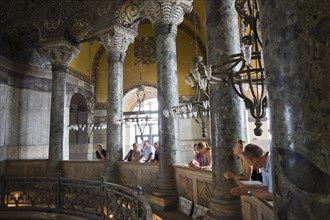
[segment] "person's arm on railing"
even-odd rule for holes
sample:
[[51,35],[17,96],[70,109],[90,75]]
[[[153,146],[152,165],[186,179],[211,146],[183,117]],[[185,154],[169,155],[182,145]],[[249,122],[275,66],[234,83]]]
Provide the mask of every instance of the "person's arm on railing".
[[260,199],[268,200],[272,201],[273,199],[273,195],[272,193],[268,191],[268,186],[263,185],[257,186],[248,186],[239,182],[238,183],[239,186],[233,188],[229,191],[235,196],[239,196],[244,195],[253,196]]

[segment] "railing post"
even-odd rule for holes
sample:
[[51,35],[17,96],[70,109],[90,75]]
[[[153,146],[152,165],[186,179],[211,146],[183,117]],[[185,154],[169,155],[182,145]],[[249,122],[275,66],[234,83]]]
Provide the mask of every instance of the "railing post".
[[[137,215],[139,220],[141,220],[141,216],[139,215],[141,215],[140,208],[140,202],[139,198],[137,200]],[[143,194],[142,186],[138,185],[137,187],[137,191],[138,197],[139,197],[141,197]]]
[[59,212],[60,208],[61,209],[60,205],[61,207],[61,189],[60,184],[61,186],[61,173],[59,172],[57,176],[56,178],[55,176],[56,188],[56,209],[58,214]]
[[5,189],[5,175],[3,174],[2,173],[0,181],[1,183],[0,190],[1,196],[0,194],[1,198],[0,196],[1,200],[0,209],[3,209],[4,208],[5,200],[4,202],[5,196],[4,197]]
[[101,192],[100,191],[101,195],[101,215],[103,219],[106,219],[105,212],[104,214],[105,204],[105,198],[106,200],[105,195],[106,195],[105,188],[105,177],[103,176],[101,176],[101,190],[100,188]]

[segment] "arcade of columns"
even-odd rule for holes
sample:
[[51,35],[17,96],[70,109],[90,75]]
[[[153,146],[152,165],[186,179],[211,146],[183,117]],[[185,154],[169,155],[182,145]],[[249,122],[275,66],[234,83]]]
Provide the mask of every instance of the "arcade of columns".
[[[282,0],[275,3],[270,1],[260,1],[260,6],[264,46],[264,55],[267,78],[272,140],[271,146],[272,152],[274,203],[274,212],[277,219],[322,219],[329,210],[330,199],[329,195],[330,183],[329,173],[330,161],[328,144],[330,128],[329,103],[330,98],[329,83],[330,56],[329,37],[329,14],[330,2],[325,0],[311,0],[303,6],[300,0],[286,1]],[[245,138],[245,117],[243,113],[243,103],[227,85],[210,85],[211,125],[211,143],[213,155],[213,192],[210,208],[204,219],[241,219],[240,200],[229,193],[229,189],[235,184],[231,181],[222,179],[222,172],[238,165],[227,162],[231,153],[230,148],[237,139]],[[152,23],[156,34],[157,53],[158,100],[160,109],[178,105],[178,97],[176,43],[177,26],[183,21],[183,16],[192,10],[192,1],[177,1],[157,0],[148,2],[143,12]],[[107,150],[112,153],[106,164],[105,175],[108,181],[118,183],[120,178],[116,161],[120,159],[122,143],[122,127],[115,124],[114,119],[122,117],[123,73],[123,65],[127,48],[137,35],[133,30],[116,25],[96,33],[107,52],[109,68],[107,123]],[[65,68],[78,52],[77,48],[65,41],[43,43],[44,52],[52,65],[53,79],[51,111],[51,124],[49,146],[48,174],[52,175],[59,170],[58,164],[62,157],[64,97],[65,91]],[[207,53],[209,64],[216,64],[220,53],[227,55],[237,53],[239,49],[237,19],[233,0],[206,0]],[[169,201],[177,197],[173,166],[179,143],[178,120],[166,118],[159,112],[160,157],[158,187],[154,195]]]

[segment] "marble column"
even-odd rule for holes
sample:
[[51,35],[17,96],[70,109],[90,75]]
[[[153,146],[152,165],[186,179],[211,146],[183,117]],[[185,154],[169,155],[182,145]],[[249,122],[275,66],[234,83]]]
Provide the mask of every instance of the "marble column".
[[[232,159],[232,147],[238,139],[247,140],[246,131],[246,120],[245,107],[242,99],[237,96],[229,83],[221,83],[216,85],[210,85],[211,138],[211,142],[213,161],[212,171],[213,181],[213,191],[211,201],[209,206],[209,210],[206,214],[205,219],[231,219],[235,220],[242,219],[240,197],[233,197],[230,193],[230,189],[236,185],[233,180],[226,180],[223,176],[223,172],[236,170],[239,165],[238,161]],[[239,38],[237,14],[234,5],[235,1],[229,0],[220,1],[218,0],[205,0],[206,12],[207,53],[208,57],[208,63],[215,66],[227,56],[240,52],[240,42]],[[217,76],[217,72],[221,68],[217,67],[213,70],[213,75]]]
[[122,159],[122,150],[123,142],[122,125],[118,125],[118,120],[123,117],[123,66],[127,48],[128,48],[129,44],[133,43],[137,33],[130,29],[117,25],[113,25],[113,26],[98,33],[100,39],[107,52],[108,70],[108,91],[107,114],[107,144],[106,148],[108,153],[108,157],[106,164],[104,176],[108,182],[116,183],[120,183],[119,168],[118,164],[115,162]]
[[65,125],[64,124],[64,107],[66,91],[66,70],[67,66],[71,61],[74,58],[78,55],[79,49],[67,41],[63,40],[59,41],[46,42],[42,43],[42,52],[47,58],[51,64],[52,68],[52,83],[51,106],[50,133],[49,138],[49,156],[47,164],[47,169],[46,174],[50,176],[56,175],[60,170],[59,163],[62,159],[63,151],[63,137]]
[[330,92],[329,88],[330,76],[330,16],[329,12],[330,6],[330,1],[320,0],[301,1],[297,0],[287,1],[281,0],[276,2],[260,1],[260,9],[262,29],[264,58],[270,110],[270,131],[272,135],[271,149],[272,148],[274,211],[275,219],[325,219],[330,217],[330,150],[329,146],[330,140]]
[[179,105],[178,94],[177,63],[176,50],[176,43],[177,27],[183,20],[184,13],[192,11],[192,1],[174,1],[158,0],[156,1],[150,1],[144,8],[144,15],[152,22],[156,36],[157,54],[157,79],[158,89],[157,87],[158,96],[157,94],[159,111],[158,115],[159,119],[159,142],[160,150],[159,171],[157,185],[157,190],[153,193],[160,197],[167,198],[169,197],[174,198],[173,201],[177,200],[177,196],[176,185],[173,165],[178,152],[180,136],[179,135],[179,120],[172,118],[165,118],[162,113],[162,109]]

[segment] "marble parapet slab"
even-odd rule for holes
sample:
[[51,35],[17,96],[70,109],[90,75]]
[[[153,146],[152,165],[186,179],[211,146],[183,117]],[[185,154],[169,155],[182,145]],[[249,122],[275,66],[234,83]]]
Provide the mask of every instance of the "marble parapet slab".
[[255,220],[262,219],[271,220],[276,218],[274,218],[273,207],[273,202],[271,202],[259,199],[252,196],[241,196],[243,218],[247,220]]
[[149,163],[129,162],[118,162],[119,166],[121,181],[122,185],[132,188],[142,187],[143,194],[144,193],[150,193],[154,191],[154,190],[157,186],[157,180],[159,169],[158,163]]

